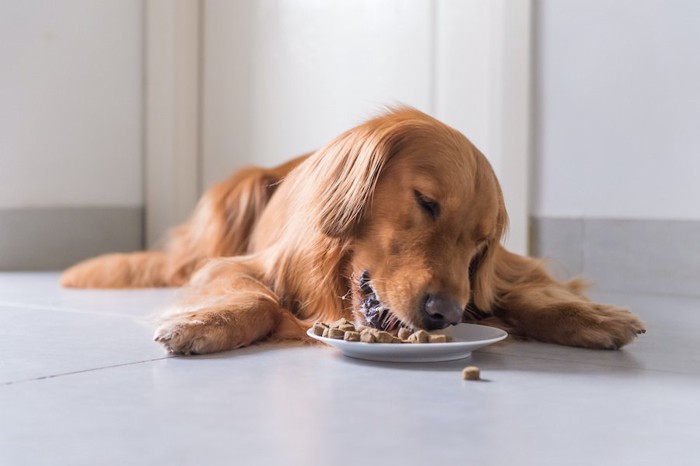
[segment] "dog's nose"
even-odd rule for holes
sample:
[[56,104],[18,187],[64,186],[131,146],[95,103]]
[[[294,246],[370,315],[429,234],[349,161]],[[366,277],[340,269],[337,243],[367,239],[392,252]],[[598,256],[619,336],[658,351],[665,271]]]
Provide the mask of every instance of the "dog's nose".
[[428,294],[424,302],[423,315],[423,326],[428,330],[442,329],[450,325],[455,325],[461,322],[463,314],[463,309],[456,302],[441,294]]

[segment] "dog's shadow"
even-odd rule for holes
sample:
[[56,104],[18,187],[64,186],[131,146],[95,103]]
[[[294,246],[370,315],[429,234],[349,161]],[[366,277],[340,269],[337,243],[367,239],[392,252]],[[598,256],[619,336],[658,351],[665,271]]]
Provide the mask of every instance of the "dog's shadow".
[[628,364],[599,364],[576,361],[570,361],[542,359],[528,359],[490,353],[481,353],[475,352],[471,357],[452,361],[424,363],[398,362],[382,362],[361,360],[338,355],[338,359],[344,364],[355,366],[373,367],[384,370],[393,371],[436,372],[459,372],[467,366],[476,366],[481,368],[482,375],[481,382],[491,382],[490,374],[496,371],[501,372],[519,372],[568,375],[585,374],[593,375],[618,374],[632,374],[637,373],[644,368],[634,357],[625,358]]
[[[358,367],[373,368],[391,371],[437,372],[451,372],[460,371],[467,366],[478,366],[485,370],[572,374],[588,373],[593,374],[618,373],[632,373],[644,368],[644,364],[633,354],[624,350],[618,351],[592,350],[564,347],[531,342],[521,343],[503,343],[472,352],[469,357],[457,360],[437,362],[389,362],[358,359],[346,356],[339,351],[321,344],[290,342],[261,342],[250,346],[219,353],[181,357],[190,360],[212,360],[264,355],[266,353],[293,350],[297,348],[313,348],[319,351],[319,357],[330,357],[340,364]],[[538,345],[538,351],[533,351],[528,345]],[[523,351],[513,351],[519,349],[520,344]]]
[[[338,352],[335,356],[339,362],[353,366],[374,367],[387,370],[447,372],[461,371],[465,366],[478,366],[487,372],[490,370],[541,373],[580,374],[635,373],[645,368],[643,362],[633,354],[624,350],[617,351],[597,350],[564,347],[539,343],[535,343],[540,351],[534,353],[526,346],[533,343],[523,343],[523,352],[512,351],[517,347],[509,347],[509,342],[474,351],[469,357],[452,361],[436,362],[387,362],[363,360],[345,356]],[[541,351],[543,347],[549,351],[545,354]],[[510,351],[503,351],[504,347]]]
[[427,371],[440,372],[448,372],[461,371],[465,366],[474,365],[472,357],[449,361],[435,362],[389,362],[365,360],[345,356],[339,353],[336,356],[340,363],[356,366],[373,367],[382,369],[393,370]]

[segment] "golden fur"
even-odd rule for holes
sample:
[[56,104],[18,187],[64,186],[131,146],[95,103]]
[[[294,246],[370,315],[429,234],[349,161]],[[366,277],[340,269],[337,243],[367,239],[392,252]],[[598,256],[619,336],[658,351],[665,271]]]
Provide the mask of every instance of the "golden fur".
[[486,158],[459,132],[416,110],[400,107],[346,132],[320,150],[273,169],[249,168],[208,190],[187,223],[174,229],[162,251],[106,255],[86,261],[63,272],[62,285],[72,287],[123,287],[178,286],[188,283],[187,298],[164,316],[154,338],[169,351],[179,354],[211,353],[247,345],[265,337],[300,338],[314,320],[332,321],[343,316],[365,324],[370,318],[363,304],[370,293],[394,319],[381,324],[418,328],[444,324],[451,305],[465,321],[475,320],[509,329],[513,333],[547,342],[593,348],[620,348],[645,329],[640,319],[622,308],[593,303],[583,295],[581,281],[561,283],[549,276],[540,261],[509,253],[499,244],[508,224],[501,188]]

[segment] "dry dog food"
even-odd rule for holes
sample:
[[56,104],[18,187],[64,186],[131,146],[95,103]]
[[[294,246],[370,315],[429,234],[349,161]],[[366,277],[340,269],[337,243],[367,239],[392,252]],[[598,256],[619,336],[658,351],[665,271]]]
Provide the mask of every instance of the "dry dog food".
[[399,329],[398,334],[398,338],[400,338],[402,340],[406,340],[410,337],[411,333],[412,333],[410,329],[403,327]]
[[397,336],[385,331],[373,328],[365,327],[357,328],[350,322],[343,318],[329,324],[318,322],[313,325],[312,330],[314,334],[319,336],[336,339],[343,339],[347,341],[359,341],[367,343],[443,343],[452,341],[452,338],[445,335],[439,334],[434,335],[422,330],[414,332],[406,328],[399,328]]
[[344,339],[344,338],[346,331],[342,330],[339,328],[330,327],[328,331],[328,336],[329,338],[338,339]]
[[429,343],[444,343],[448,341],[446,335],[441,334],[437,334],[435,335],[429,335]]
[[374,343],[376,342],[376,338],[373,333],[369,332],[362,332],[360,335],[360,341],[367,343]]
[[408,337],[407,341],[411,343],[426,343],[430,342],[430,336],[426,331],[420,330],[412,334]]
[[480,380],[480,369],[476,366],[467,366],[469,367],[465,367],[462,371],[463,380]]

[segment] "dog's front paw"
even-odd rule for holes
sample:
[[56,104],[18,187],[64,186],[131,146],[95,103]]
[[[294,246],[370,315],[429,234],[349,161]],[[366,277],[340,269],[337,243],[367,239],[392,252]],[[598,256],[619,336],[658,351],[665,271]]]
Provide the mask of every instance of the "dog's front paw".
[[153,339],[162,345],[170,353],[178,355],[191,355],[211,353],[233,348],[236,344],[231,344],[230,336],[222,329],[197,319],[179,318],[167,321],[157,328]]
[[601,349],[618,349],[631,342],[639,335],[646,332],[645,325],[638,317],[627,310],[613,306],[600,304],[590,304],[582,315],[581,324],[573,336],[576,346]]

